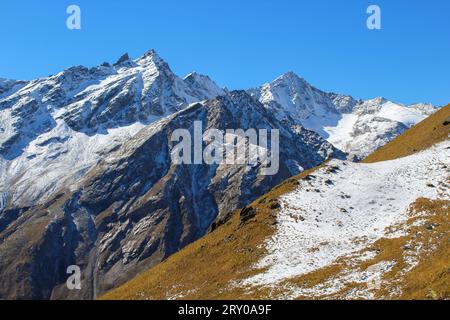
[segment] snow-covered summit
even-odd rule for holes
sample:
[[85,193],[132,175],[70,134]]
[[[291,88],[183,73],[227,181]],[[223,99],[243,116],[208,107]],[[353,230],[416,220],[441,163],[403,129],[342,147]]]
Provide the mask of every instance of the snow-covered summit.
[[194,92],[193,93],[194,95],[205,96],[211,98],[218,96],[222,96],[226,94],[226,90],[219,87],[209,76],[196,73],[197,72],[192,72],[185,76],[183,80]]
[[438,109],[428,104],[419,104],[408,106],[390,101],[381,97],[365,101],[355,99],[348,95],[324,92],[314,87],[293,72],[288,72],[279,77],[272,82],[263,85],[259,88],[249,90],[250,94],[257,98],[281,120],[294,122],[316,132],[340,149],[356,159],[361,159],[402,133],[408,128],[423,120]]
[[17,82],[10,80],[0,80],[0,185],[8,186],[9,197],[15,200],[23,199],[25,205],[52,193],[60,185],[74,182],[106,154],[126,141],[140,129],[156,120],[180,110],[195,102],[213,98],[225,92],[207,77],[198,75],[192,78],[183,79],[174,74],[168,65],[153,49],[140,57],[132,60],[126,53],[113,65],[107,63],[91,68],[80,66],[71,67],[57,74],[27,82]]

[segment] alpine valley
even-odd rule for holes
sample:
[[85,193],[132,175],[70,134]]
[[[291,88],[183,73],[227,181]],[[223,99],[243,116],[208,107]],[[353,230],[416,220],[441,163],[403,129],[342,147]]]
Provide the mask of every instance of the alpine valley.
[[[132,60],[126,53],[114,64],[107,63],[91,68],[76,66],[49,77],[26,81],[0,79],[0,299],[93,299],[122,285],[152,267],[159,268],[194,244],[215,234],[222,234],[243,207],[250,216],[239,222],[241,226],[255,218],[256,211],[249,206],[291,179],[316,169],[306,182],[295,182],[297,187],[272,204],[269,214],[278,215],[278,227],[267,241],[265,252],[255,264],[267,271],[238,280],[242,286],[273,288],[284,281],[315,271],[368,246],[384,236],[384,228],[405,222],[408,206],[421,196],[431,198],[448,197],[441,169],[448,164],[447,145],[441,142],[424,151],[390,163],[364,164],[358,163],[382,147],[388,148],[391,141],[444,110],[428,104],[403,105],[381,98],[364,101],[345,95],[321,91],[290,71],[270,83],[249,90],[231,91],[220,87],[208,76],[192,73],[183,78],[178,77],[153,49],[141,57]],[[279,173],[269,176],[261,175],[262,165],[196,164],[173,164],[171,156],[174,146],[170,135],[179,128],[193,132],[197,121],[202,121],[203,129],[279,129]],[[72,265],[80,266],[83,280],[81,290],[68,290],[66,269]],[[275,297],[298,297],[313,292],[292,285]],[[178,298],[176,284],[163,295],[150,295],[159,298]],[[436,187],[435,191],[418,182],[427,179]],[[221,241],[233,242],[237,234],[229,233]],[[354,245],[351,236],[369,237]],[[315,219],[316,223],[298,225],[298,221]],[[327,294],[326,287],[314,287],[315,292]],[[336,233],[338,223],[350,226]],[[393,267],[379,262],[380,271]],[[323,286],[336,289],[337,283],[326,284],[324,279]],[[235,251],[245,250],[246,246],[235,246]],[[326,192],[329,202],[319,199]],[[139,298],[139,292],[134,292],[131,298]],[[412,192],[405,190],[404,185],[411,186]],[[373,251],[363,252],[372,258]],[[337,209],[343,216],[336,218]]]

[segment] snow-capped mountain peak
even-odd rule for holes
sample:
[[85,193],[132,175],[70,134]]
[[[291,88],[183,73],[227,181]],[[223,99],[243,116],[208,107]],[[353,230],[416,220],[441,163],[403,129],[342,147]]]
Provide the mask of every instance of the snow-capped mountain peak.
[[301,77],[294,72],[293,71],[289,71],[284,73],[273,81],[273,83],[283,83],[288,84],[293,87],[297,86],[311,87],[311,85],[302,77]]
[[9,198],[16,202],[26,204],[35,203],[39,199],[43,200],[61,185],[77,180],[106,153],[125,142],[140,129],[156,120],[180,110],[195,102],[213,98],[226,93],[207,77],[198,75],[183,80],[173,73],[169,66],[154,50],[150,50],[143,56],[133,60],[125,53],[113,66],[107,63],[91,68],[80,66],[71,67],[55,75],[27,82],[18,82],[3,79],[0,83],[0,164],[1,184],[8,185]]
[[264,84],[259,89],[250,91],[258,99],[269,108],[274,110],[278,119],[285,121],[291,118],[295,122],[300,124],[302,120],[306,119],[312,116],[323,116],[335,112],[331,100],[321,91],[312,86],[302,78],[291,72],[287,72],[270,83]]
[[402,133],[408,128],[424,119],[437,110],[431,105],[419,104],[411,106],[395,103],[383,97],[379,97],[365,101],[356,99],[347,95],[324,92],[314,87],[293,72],[288,72],[279,77],[272,82],[263,85],[259,88],[248,90],[252,95],[259,100],[281,120],[291,122],[295,125],[301,125],[316,132],[354,159],[361,159]]
[[167,64],[158,54],[154,49],[151,49],[148,51],[143,55],[134,60],[137,64],[142,65],[144,66],[149,64],[158,65],[162,65],[167,66]]

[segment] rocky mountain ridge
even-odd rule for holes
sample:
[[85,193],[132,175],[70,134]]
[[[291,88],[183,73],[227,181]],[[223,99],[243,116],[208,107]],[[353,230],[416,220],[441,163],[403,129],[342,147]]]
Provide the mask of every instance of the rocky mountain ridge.
[[[69,298],[91,298],[124,282],[146,268],[159,262],[203,235],[211,228],[214,222],[226,221],[227,215],[234,210],[245,205],[283,180],[306,169],[317,165],[331,157],[343,157],[342,153],[315,133],[299,127],[294,130],[282,124],[260,103],[241,90],[210,100],[192,104],[184,109],[146,126],[120,146],[103,155],[102,159],[74,183],[56,188],[43,203],[24,207],[5,205],[0,216],[0,270],[5,280],[0,293],[2,297],[54,299]],[[223,131],[232,128],[247,130],[252,128],[280,130],[280,170],[273,176],[260,175],[261,163],[254,165],[175,165],[170,157],[174,146],[171,140],[172,133],[179,128],[192,131],[195,121],[201,121],[206,129],[218,129]],[[69,265],[78,265],[83,271],[83,288],[79,291],[68,291],[65,285],[65,268]],[[34,266],[30,271],[26,266]]]
[[258,88],[249,90],[250,94],[259,100],[282,121],[293,122],[301,125],[308,129],[318,133],[337,148],[349,154],[350,158],[360,160],[416,124],[435,112],[437,108],[429,104],[419,104],[407,106],[390,101],[384,98],[377,98],[365,101],[355,99],[348,95],[325,92],[314,87],[293,72],[287,72],[273,81]]

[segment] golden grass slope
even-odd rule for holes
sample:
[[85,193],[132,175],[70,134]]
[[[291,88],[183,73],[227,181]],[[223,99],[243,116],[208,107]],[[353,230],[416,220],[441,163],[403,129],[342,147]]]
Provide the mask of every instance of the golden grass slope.
[[[407,235],[399,238],[381,239],[365,250],[378,253],[371,259],[359,264],[344,258],[327,267],[299,277],[287,280],[277,288],[253,287],[242,287],[233,285],[237,280],[244,279],[262,271],[253,269],[254,264],[266,253],[263,244],[275,232],[278,198],[282,195],[294,189],[299,181],[316,170],[312,169],[286,181],[250,205],[257,212],[256,216],[245,224],[241,224],[239,211],[235,212],[229,221],[211,233],[120,287],[104,295],[100,299],[134,299],[139,300],[152,299],[267,299],[283,297],[290,287],[297,286],[307,289],[337,279],[342,273],[351,269],[362,270],[381,261],[396,261],[395,266],[387,273],[383,275],[383,286],[373,291],[373,298],[382,299],[450,299],[450,258],[449,254],[450,228],[449,218],[450,200],[431,201],[426,199],[418,199],[411,208],[411,217],[406,226],[397,226],[409,229]],[[427,148],[436,143],[448,138],[450,124],[445,124],[450,118],[450,104],[367,158],[364,162],[374,162],[399,158]],[[350,294],[367,288],[359,288],[360,284],[355,283],[345,285],[340,291],[330,295],[298,295],[297,299],[347,299]],[[414,267],[406,270],[407,255],[417,248],[421,248],[415,258],[418,262]]]

